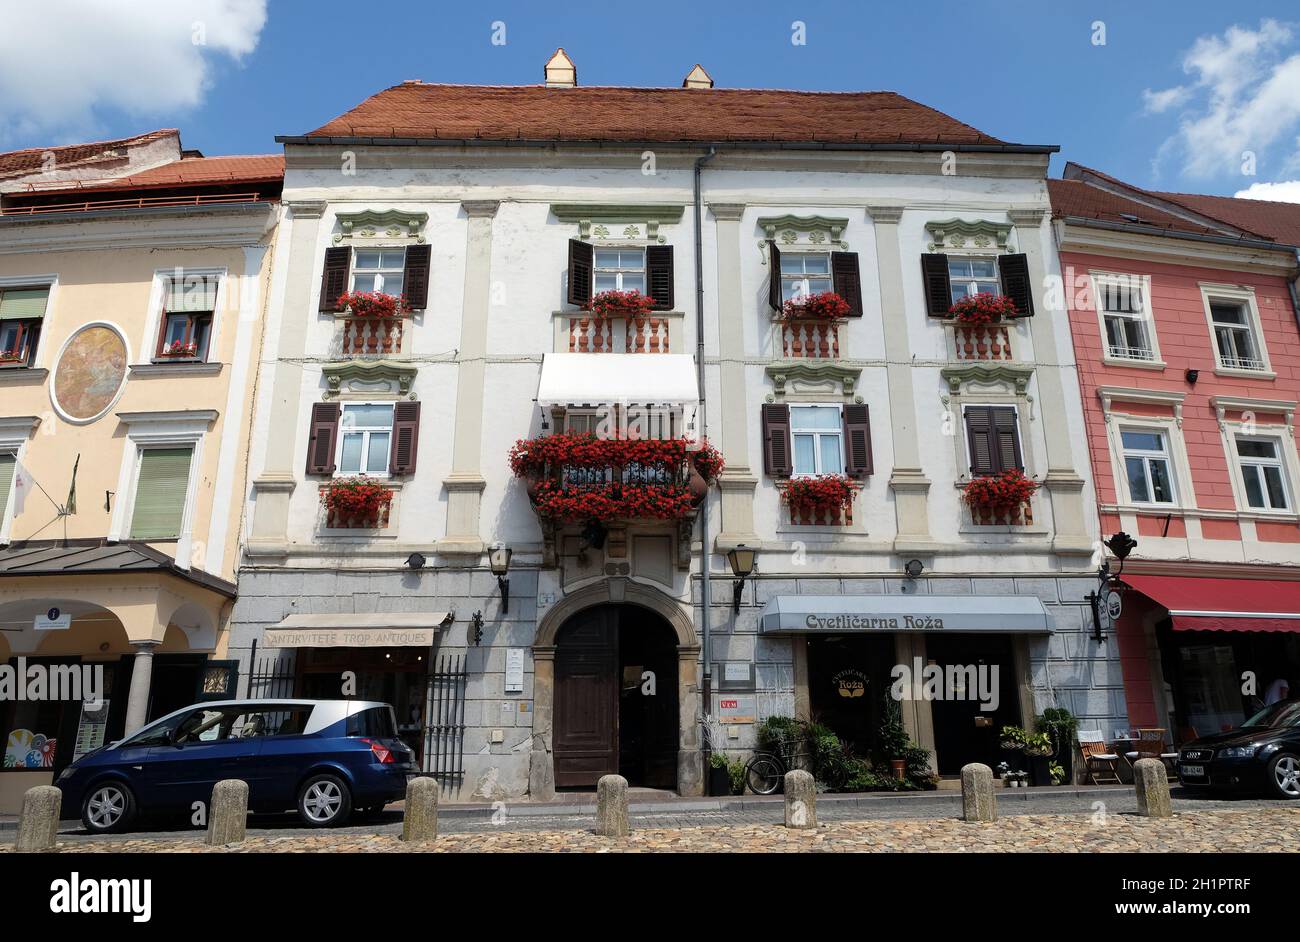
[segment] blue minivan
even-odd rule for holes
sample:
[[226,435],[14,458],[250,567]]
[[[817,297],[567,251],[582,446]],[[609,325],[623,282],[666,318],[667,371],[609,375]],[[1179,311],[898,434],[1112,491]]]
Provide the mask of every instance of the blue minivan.
[[411,751],[399,738],[393,709],[386,703],[346,700],[285,700],[207,701],[164,716],[126,738],[82,757],[62,772],[56,783],[63,792],[63,809],[79,808],[84,826],[92,833],[124,832],[140,814],[192,813],[197,803],[208,804],[216,781],[239,778],[249,785],[249,811],[276,812],[295,808],[304,823],[313,827],[339,826],[355,814],[373,813],[404,796],[408,777],[416,772]]

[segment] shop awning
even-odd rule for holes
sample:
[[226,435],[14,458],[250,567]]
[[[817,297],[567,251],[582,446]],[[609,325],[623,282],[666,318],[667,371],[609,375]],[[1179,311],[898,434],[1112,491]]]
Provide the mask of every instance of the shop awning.
[[1124,574],[1122,581],[1169,610],[1173,628],[1177,630],[1256,631],[1300,631],[1300,583],[1261,579],[1241,579],[1135,575]]
[[437,629],[450,626],[452,615],[446,612],[392,613],[321,615],[296,614],[288,616],[264,633],[263,644],[272,647],[304,647],[319,648],[342,647],[377,647],[432,646]]
[[767,603],[760,620],[760,632],[765,634],[782,632],[836,634],[872,633],[905,631],[952,633],[1051,633],[1051,621],[1041,600],[1035,596],[957,596],[901,595],[826,596],[807,595],[803,596],[777,596]]
[[653,404],[670,403],[695,403],[699,400],[696,371],[693,357],[685,354],[650,354],[630,356],[581,353],[548,353],[544,355],[537,402],[542,405],[596,405],[612,403]]

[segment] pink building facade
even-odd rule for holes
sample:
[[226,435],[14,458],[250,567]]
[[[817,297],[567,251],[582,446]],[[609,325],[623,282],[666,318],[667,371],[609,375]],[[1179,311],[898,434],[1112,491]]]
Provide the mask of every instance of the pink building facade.
[[1300,393],[1300,313],[1296,301],[1300,206],[1144,191],[1071,163],[1063,180],[1050,181],[1055,228],[1103,536],[1124,530],[1139,542],[1123,569],[1123,612],[1113,625],[1101,624],[1092,643],[1118,646],[1129,722],[1133,728],[1163,728],[1175,743],[1237,724],[1284,691],[1300,692],[1300,471],[1293,420]]

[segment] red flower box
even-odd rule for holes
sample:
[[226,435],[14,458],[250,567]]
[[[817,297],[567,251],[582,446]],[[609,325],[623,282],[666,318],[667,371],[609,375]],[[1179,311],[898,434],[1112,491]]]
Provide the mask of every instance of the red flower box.
[[170,344],[164,346],[158,355],[163,358],[192,358],[197,356],[198,352],[198,344],[194,342],[188,343],[178,340]]
[[793,511],[815,515],[824,512],[828,513],[851,510],[855,493],[862,487],[859,482],[843,473],[809,477],[795,477],[778,485],[782,498]]
[[331,517],[351,522],[360,521],[373,526],[378,524],[380,518],[390,505],[394,495],[392,489],[364,476],[337,479],[324,486],[320,493],[321,503]]
[[963,500],[973,508],[986,508],[1003,509],[1020,506],[1028,502],[1039,486],[1021,471],[1013,469],[997,475],[976,477],[967,484],[963,492]]
[[382,318],[402,316],[411,313],[411,308],[405,294],[395,296],[377,292],[348,292],[339,296],[336,302],[336,311],[350,311],[353,317],[366,318]]
[[654,303],[653,299],[635,290],[623,291],[612,290],[594,294],[584,308],[591,310],[597,318],[638,316],[645,316],[653,310]]
[[961,299],[951,305],[948,313],[959,323],[971,326],[980,326],[998,322],[1005,319],[1009,320],[1020,316],[1020,311],[1009,297],[982,292]]
[[850,305],[839,295],[834,292],[822,292],[788,300],[783,305],[783,318],[791,320],[836,320],[846,318],[851,310]]

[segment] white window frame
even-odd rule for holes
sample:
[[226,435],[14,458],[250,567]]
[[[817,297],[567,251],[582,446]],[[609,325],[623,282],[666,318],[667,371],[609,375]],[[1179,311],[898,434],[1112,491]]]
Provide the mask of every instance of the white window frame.
[[[1129,503],[1136,506],[1164,508],[1178,507],[1180,490],[1170,437],[1164,428],[1146,426],[1134,421],[1125,421],[1119,427],[1120,452],[1120,465],[1123,470],[1123,480]],[[1138,500],[1133,494],[1129,486],[1128,461],[1132,457],[1142,461],[1149,496],[1148,500]],[[1151,462],[1158,460],[1164,461],[1171,494],[1169,502],[1154,500],[1154,487],[1150,468]],[[1126,446],[1122,440],[1125,432],[1154,435],[1158,437],[1163,447],[1159,451]]]
[[[35,415],[10,418],[0,418],[0,453],[15,455],[17,463],[22,464],[30,438],[42,420]],[[14,516],[14,499],[11,479],[9,496],[0,519],[0,546],[8,545]]]
[[[1115,493],[1120,510],[1148,512],[1155,508],[1166,512],[1196,510],[1195,486],[1182,428],[1182,413],[1185,394],[1136,388],[1101,386],[1097,391],[1102,404],[1107,433]],[[1121,429],[1145,431],[1162,431],[1171,464],[1171,482],[1175,503],[1134,502],[1128,488],[1127,471],[1123,458],[1125,451],[1120,434]],[[1171,415],[1153,415],[1124,411],[1125,403],[1163,406],[1171,409]]]
[[[1274,379],[1276,375],[1272,368],[1262,327],[1254,288],[1247,286],[1201,283],[1200,288],[1210,343],[1216,365],[1215,374],[1251,378]],[[1255,358],[1261,363],[1261,368],[1247,368],[1225,363],[1219,349],[1216,327],[1211,307],[1215,303],[1239,304],[1246,315],[1244,328],[1248,329],[1255,348]]]
[[[336,445],[334,478],[342,478],[358,476],[380,479],[389,479],[390,460],[395,423],[391,420],[389,426],[364,426],[348,430],[344,425],[343,417],[349,407],[368,406],[387,406],[395,413],[395,402],[391,400],[370,401],[366,400],[342,401],[339,416],[339,426]],[[348,472],[342,471],[342,460],[345,435],[363,433],[362,450],[362,465],[369,452],[370,436],[375,433],[387,431],[389,444],[386,453],[382,473],[364,471]]]
[[209,427],[218,417],[216,410],[187,410],[166,412],[118,413],[118,417],[127,425],[128,447],[124,447],[117,489],[113,497],[113,512],[107,538],[109,542],[121,542],[129,532],[131,518],[133,514],[142,452],[148,448],[192,447],[192,454],[181,527],[176,543],[174,560],[180,569],[191,569],[198,479],[202,468],[204,440]]
[[[777,273],[781,280],[782,296],[783,302],[809,296],[817,292],[811,291],[809,273],[805,271],[798,273],[787,273],[782,271]],[[812,256],[824,257],[826,261],[826,271],[824,280],[828,283],[827,291],[834,291],[834,277],[831,260],[832,251],[828,250],[781,250],[781,262],[790,257],[806,258]],[[792,286],[792,293],[787,296],[788,286]],[[820,281],[820,274],[813,272]],[[801,263],[801,267],[806,268],[806,264]]]
[[[1294,401],[1247,398],[1215,395],[1209,402],[1216,411],[1238,513],[1244,518],[1300,520],[1300,510],[1297,506],[1297,489],[1300,485],[1300,461],[1295,444],[1293,422],[1298,404]],[[1283,477],[1289,505],[1287,509],[1259,508],[1250,507],[1235,442],[1239,438],[1272,440],[1278,444],[1280,460],[1283,466]],[[1282,421],[1260,422],[1255,419],[1259,415],[1280,416]],[[1228,418],[1228,412],[1236,413],[1237,418]]]
[[994,273],[991,279],[992,288],[991,294],[1000,295],[1002,291],[1001,287],[999,255],[991,252],[986,253],[964,251],[956,253],[946,253],[950,289],[949,293],[950,303],[956,303],[956,299],[952,297],[952,288],[960,283],[965,285],[967,290],[964,296],[971,295],[970,287],[980,284],[982,280],[977,278],[959,279],[954,278],[952,274],[952,260],[988,260],[993,262]]
[[49,293],[36,350],[31,359],[29,369],[48,368],[44,362],[49,345],[47,341],[48,328],[55,306],[56,293],[59,279],[57,274],[41,274],[43,275],[0,276],[0,288],[48,288]]
[[364,274],[374,273],[376,277],[376,283],[373,291],[380,293],[389,293],[384,290],[384,273],[402,272],[403,276],[402,290],[396,297],[405,292],[407,288],[404,277],[405,267],[405,257],[408,246],[404,245],[376,245],[374,246],[352,246],[349,268],[349,292],[357,290],[355,286],[355,280],[359,270],[357,261],[359,253],[368,252],[376,252],[381,254],[387,252],[401,252],[403,257],[402,264],[399,268],[382,268],[360,270]]
[[[1104,363],[1111,365],[1162,370],[1167,366],[1161,355],[1154,313],[1152,307],[1151,276],[1119,272],[1091,271],[1090,276],[1093,306],[1097,316]],[[1140,324],[1146,340],[1148,356],[1144,357],[1123,356],[1115,353],[1110,344],[1106,321],[1108,316],[1128,318]],[[1121,285],[1136,289],[1140,294],[1140,313],[1107,312],[1102,299],[1106,288]]]
[[[228,269],[224,267],[194,267],[172,266],[154,270],[151,287],[146,329],[139,346],[140,355],[144,363],[152,365],[162,327],[168,287],[179,271],[181,277],[217,277],[218,283],[209,335],[207,350],[201,363],[222,363],[218,352],[222,314],[227,302],[227,287],[230,279]],[[193,361],[181,365],[196,366]]]
[[[828,474],[844,474],[845,448],[843,418],[843,404],[826,402],[792,402],[788,404],[790,409],[790,442],[791,478],[800,478],[815,477]],[[799,429],[795,420],[796,410],[802,408],[823,408],[835,410],[839,424],[834,432],[823,429]],[[816,470],[810,472],[794,469],[797,451],[795,441],[799,434],[814,436],[814,465]],[[821,440],[823,436],[836,438],[839,444],[840,466],[838,471],[828,471],[821,468]]]
[[[648,295],[648,276],[646,258],[646,249],[644,245],[617,244],[602,243],[593,245],[592,266],[592,295],[611,290],[637,290],[644,295]],[[631,252],[639,253],[641,261],[640,268],[619,266],[615,268],[598,266],[597,259],[600,251]],[[624,274],[637,272],[641,275],[642,287],[638,289],[624,288]],[[607,276],[613,274],[616,280],[616,288],[597,288],[597,277],[603,274]]]
[[[1292,515],[1294,511],[1294,490],[1286,457],[1285,438],[1275,435],[1239,432],[1232,435],[1231,441],[1237,472],[1241,479],[1241,499],[1238,504],[1243,511],[1251,513]],[[1262,471],[1263,467],[1275,467],[1279,472],[1284,502],[1283,507],[1254,507],[1249,502],[1249,491],[1247,487],[1247,467],[1255,468],[1262,492],[1268,494]],[[1240,455],[1236,445],[1242,442],[1256,442],[1271,444],[1275,450],[1274,459],[1248,458]]]

